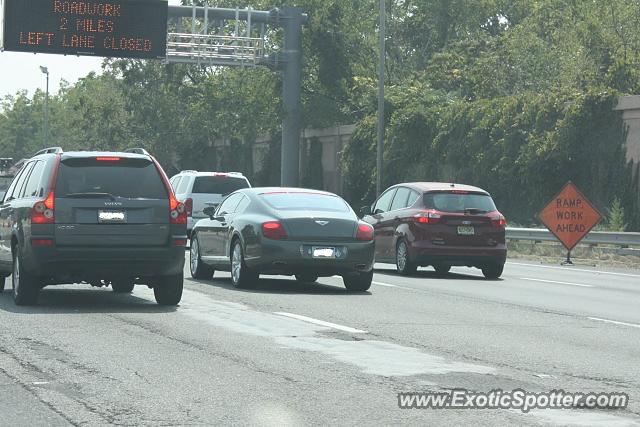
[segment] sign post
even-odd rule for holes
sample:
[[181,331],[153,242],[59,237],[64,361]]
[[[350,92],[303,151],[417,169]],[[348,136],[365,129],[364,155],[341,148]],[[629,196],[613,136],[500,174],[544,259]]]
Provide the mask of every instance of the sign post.
[[570,257],[571,251],[590,231],[602,219],[602,215],[598,211],[579,190],[572,182],[568,182],[563,188],[549,203],[540,213],[539,217],[542,222],[549,230],[564,246],[567,250],[567,258],[561,265],[573,265]]

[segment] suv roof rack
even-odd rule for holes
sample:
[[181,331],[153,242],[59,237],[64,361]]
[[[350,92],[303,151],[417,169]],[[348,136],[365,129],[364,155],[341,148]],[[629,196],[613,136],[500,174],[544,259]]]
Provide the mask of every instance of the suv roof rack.
[[146,155],[150,155],[148,151],[143,148],[130,148],[126,150],[124,152],[131,153]]
[[31,157],[34,157],[43,154],[48,154],[52,153],[56,154],[63,153],[63,149],[60,147],[50,147],[38,151]]
[[195,170],[183,170],[179,173],[196,173],[199,171]]

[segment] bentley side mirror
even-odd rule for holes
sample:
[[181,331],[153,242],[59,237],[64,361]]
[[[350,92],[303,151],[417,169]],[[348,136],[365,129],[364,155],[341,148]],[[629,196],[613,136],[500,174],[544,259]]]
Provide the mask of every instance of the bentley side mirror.
[[209,217],[212,221],[214,219],[216,208],[217,210],[217,206],[208,206],[203,209],[203,213]]

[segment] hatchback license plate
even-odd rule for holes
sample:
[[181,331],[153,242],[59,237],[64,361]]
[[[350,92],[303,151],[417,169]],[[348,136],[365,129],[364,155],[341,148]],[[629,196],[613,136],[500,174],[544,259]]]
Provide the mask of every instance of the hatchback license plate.
[[98,218],[99,222],[104,223],[122,223],[126,222],[126,216],[124,211],[108,211],[100,210],[98,213]]
[[473,226],[458,226],[458,234],[461,235],[475,235],[475,230]]
[[335,256],[335,248],[331,247],[314,247],[313,250],[313,257],[316,258],[334,258]]

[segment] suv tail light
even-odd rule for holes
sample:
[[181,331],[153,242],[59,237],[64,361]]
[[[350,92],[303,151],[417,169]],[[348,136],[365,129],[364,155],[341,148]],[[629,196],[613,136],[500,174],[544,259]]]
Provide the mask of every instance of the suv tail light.
[[31,219],[32,224],[51,224],[55,223],[55,189],[61,157],[59,153],[58,155],[53,170],[52,176],[50,178],[47,197],[43,200],[37,202],[32,206]]
[[360,241],[372,241],[374,238],[374,229],[369,223],[359,222],[356,235],[356,239]]
[[501,214],[500,213],[497,217],[493,217],[492,220],[492,225],[497,228],[506,228],[506,221],[505,217]]
[[47,199],[36,202],[32,208],[31,221],[34,224],[53,224],[55,221],[54,202],[55,198],[53,190],[48,194]]
[[188,217],[192,217],[193,207],[193,199],[191,198],[187,198],[184,203],[186,211],[186,213]]
[[283,226],[280,222],[276,221],[272,221],[270,222],[266,222],[262,224],[262,232],[265,238],[276,240],[281,240],[287,238],[287,234]]
[[187,224],[187,212],[184,204],[178,201],[172,193],[169,200],[170,204],[170,224]]
[[415,221],[421,224],[435,224],[440,222],[441,216],[441,215],[432,211],[426,211],[415,215],[414,216]]
[[164,184],[169,197],[170,221],[171,224],[179,224],[177,225],[187,224],[187,213],[186,208],[184,203],[182,203],[175,198],[175,195],[168,178],[167,178],[166,174],[157,161],[153,156],[151,158]]

